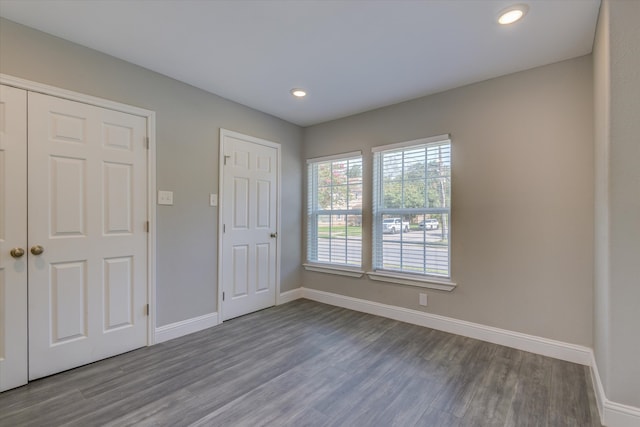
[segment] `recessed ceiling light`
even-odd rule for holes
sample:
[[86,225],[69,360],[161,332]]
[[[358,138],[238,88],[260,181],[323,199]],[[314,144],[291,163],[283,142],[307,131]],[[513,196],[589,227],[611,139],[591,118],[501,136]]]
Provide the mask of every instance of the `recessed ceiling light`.
[[503,25],[511,24],[523,18],[528,10],[528,6],[525,4],[519,4],[508,8],[501,11],[499,15],[498,22]]
[[303,89],[295,88],[290,91],[290,92],[293,96],[301,98],[306,96],[308,94]]

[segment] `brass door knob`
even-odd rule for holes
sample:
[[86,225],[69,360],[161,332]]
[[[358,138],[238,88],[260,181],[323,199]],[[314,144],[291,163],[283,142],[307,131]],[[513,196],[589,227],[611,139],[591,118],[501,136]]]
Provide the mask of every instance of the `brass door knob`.
[[40,245],[35,245],[31,247],[30,252],[34,255],[39,255],[43,253],[44,252],[44,248]]
[[10,255],[14,258],[18,258],[22,257],[25,253],[24,249],[20,248],[14,248],[10,251]]

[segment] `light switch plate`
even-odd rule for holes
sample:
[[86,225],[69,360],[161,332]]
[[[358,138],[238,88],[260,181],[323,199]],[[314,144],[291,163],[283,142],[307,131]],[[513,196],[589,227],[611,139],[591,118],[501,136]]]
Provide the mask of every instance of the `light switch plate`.
[[158,205],[173,205],[173,192],[171,191],[158,191]]
[[217,206],[218,204],[218,196],[219,195],[211,193],[213,194],[210,194],[210,206]]

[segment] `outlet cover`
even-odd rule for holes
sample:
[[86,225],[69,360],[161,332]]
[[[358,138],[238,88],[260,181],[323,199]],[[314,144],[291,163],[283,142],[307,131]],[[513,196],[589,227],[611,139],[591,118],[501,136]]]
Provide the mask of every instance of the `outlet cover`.
[[427,306],[427,294],[425,293],[420,293],[419,296],[419,304],[422,306]]
[[218,196],[219,195],[211,193],[213,194],[210,194],[210,206],[214,207],[217,206],[218,206]]

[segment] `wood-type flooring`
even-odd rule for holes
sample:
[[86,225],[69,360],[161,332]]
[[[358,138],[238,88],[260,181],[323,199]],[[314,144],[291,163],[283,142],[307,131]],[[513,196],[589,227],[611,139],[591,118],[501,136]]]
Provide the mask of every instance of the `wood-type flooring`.
[[600,426],[588,367],[430,329],[306,300],[299,300],[231,320],[213,328],[61,373],[0,394],[0,427],[28,426],[240,426],[364,426],[368,427],[455,426]]

